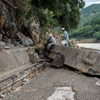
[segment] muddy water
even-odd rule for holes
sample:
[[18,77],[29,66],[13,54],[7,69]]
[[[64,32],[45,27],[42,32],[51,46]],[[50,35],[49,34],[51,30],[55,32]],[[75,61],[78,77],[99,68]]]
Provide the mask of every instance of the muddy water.
[[77,45],[84,48],[96,49],[100,50],[100,43],[78,43]]

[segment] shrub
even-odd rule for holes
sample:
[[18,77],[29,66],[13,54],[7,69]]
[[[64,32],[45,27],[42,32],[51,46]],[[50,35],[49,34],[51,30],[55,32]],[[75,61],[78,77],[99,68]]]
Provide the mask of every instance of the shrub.
[[100,32],[96,32],[94,35],[94,37],[98,40],[100,40]]

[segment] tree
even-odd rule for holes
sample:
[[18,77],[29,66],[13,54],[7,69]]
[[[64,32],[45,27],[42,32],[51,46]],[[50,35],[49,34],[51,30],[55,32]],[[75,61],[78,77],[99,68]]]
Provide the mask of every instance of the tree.
[[[63,27],[64,27],[68,30],[69,30],[73,29],[77,27],[80,21],[80,13],[81,15],[80,10],[81,9],[84,7],[85,3],[83,0],[32,0],[31,4],[37,8],[40,9],[42,9],[42,11],[41,11],[43,15],[46,15],[44,16],[48,18],[44,18],[46,19],[44,23],[43,20],[43,18],[41,23],[43,23],[42,25],[45,25],[49,23],[50,25],[50,21],[51,21],[53,20],[49,20],[52,19],[53,19],[54,23],[55,22]],[[47,16],[44,12],[47,8],[48,9],[47,12],[48,10],[48,14]],[[51,13],[52,11],[52,15],[51,18],[48,17],[49,13]],[[39,19],[41,20],[41,16]]]
[[96,32],[94,35],[94,37],[98,40],[100,40],[100,32]]

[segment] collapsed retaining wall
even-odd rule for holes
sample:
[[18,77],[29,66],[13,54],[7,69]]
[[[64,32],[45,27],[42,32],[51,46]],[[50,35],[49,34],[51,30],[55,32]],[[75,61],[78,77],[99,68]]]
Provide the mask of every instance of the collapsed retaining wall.
[[94,75],[100,75],[100,53],[92,51],[93,50],[85,50],[73,48],[67,47],[56,45],[55,45],[51,48],[50,52],[49,57],[50,58],[54,59],[52,60],[56,59],[56,53],[60,53],[65,56],[65,59],[64,64],[74,68],[81,71],[85,73],[88,73]]

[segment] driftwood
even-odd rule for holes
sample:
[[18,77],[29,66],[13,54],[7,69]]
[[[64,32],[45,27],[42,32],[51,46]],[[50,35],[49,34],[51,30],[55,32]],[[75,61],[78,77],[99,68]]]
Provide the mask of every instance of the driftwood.
[[1,0],[4,2],[11,6],[11,7],[16,9],[17,8],[19,7],[15,6],[12,4],[7,0]]

